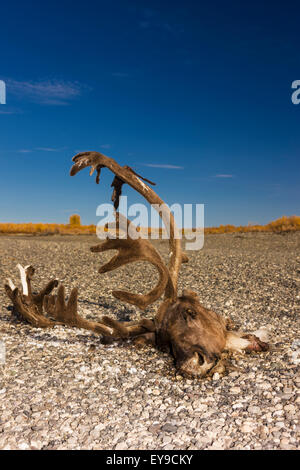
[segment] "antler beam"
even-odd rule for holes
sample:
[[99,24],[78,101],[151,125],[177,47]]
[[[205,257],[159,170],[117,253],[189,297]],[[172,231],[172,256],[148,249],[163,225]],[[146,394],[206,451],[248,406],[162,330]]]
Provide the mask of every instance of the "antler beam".
[[99,273],[105,273],[113,270],[126,264],[142,260],[150,262],[157,268],[159,275],[159,280],[157,286],[147,294],[143,295],[122,291],[113,291],[113,295],[118,299],[137,306],[142,309],[144,309],[151,304],[161,296],[165,290],[169,279],[169,273],[160,255],[151,244],[148,240],[139,239],[135,240],[129,239],[109,239],[101,244],[91,247],[91,251],[95,253],[110,250],[118,250],[118,253],[106,264],[99,269]]
[[119,207],[117,203],[121,193],[122,184],[127,183],[138,192],[155,208],[161,208],[159,213],[164,223],[166,228],[169,232],[169,241],[171,257],[168,268],[169,272],[169,278],[165,294],[166,298],[171,298],[175,301],[177,294],[177,282],[182,260],[181,242],[178,230],[173,215],[168,207],[158,195],[146,184],[142,180],[146,181],[151,184],[154,184],[137,174],[128,166],[121,167],[115,160],[104,155],[98,152],[91,151],[77,154],[72,159],[74,163],[70,171],[70,175],[73,176],[86,167],[91,166],[90,176],[95,170],[97,173],[96,182],[98,183],[101,169],[105,167],[114,173],[120,182],[117,184],[113,182],[114,189],[113,198],[115,202],[115,207]]

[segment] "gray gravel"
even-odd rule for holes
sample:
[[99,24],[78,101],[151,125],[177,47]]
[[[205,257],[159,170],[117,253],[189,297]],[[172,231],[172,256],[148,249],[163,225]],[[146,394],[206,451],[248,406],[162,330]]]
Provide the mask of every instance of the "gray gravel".
[[[227,375],[199,380],[188,380],[176,375],[171,357],[154,349],[138,350],[129,343],[102,345],[99,337],[87,331],[58,326],[50,330],[35,329],[13,317],[9,308],[9,302],[1,286],[0,340],[6,344],[6,363],[0,367],[0,449],[290,449],[299,448],[299,387],[300,340],[299,336],[300,232],[286,235],[256,233],[206,236],[204,250],[189,254],[190,262],[181,269],[180,288],[188,287],[198,292],[204,305],[228,316],[243,330],[252,331],[265,326],[271,333],[272,350],[267,353],[240,355],[229,358],[231,366]],[[54,275],[63,281],[68,291],[77,284],[80,290],[79,310],[82,315],[95,319],[104,314],[119,319],[139,318],[140,312],[133,307],[124,305],[112,297],[111,290],[118,287],[138,292],[147,291],[153,283],[153,269],[140,262],[105,275],[99,275],[100,256],[89,252],[89,246],[99,241],[92,236],[51,236],[47,237],[1,236],[0,241],[1,265],[1,279],[10,276],[17,280],[16,263],[33,264],[36,268],[35,285],[40,286]],[[167,257],[167,243],[158,241],[162,253]],[[147,309],[145,316],[152,317],[158,304]],[[106,260],[111,255],[105,254],[101,259]]]

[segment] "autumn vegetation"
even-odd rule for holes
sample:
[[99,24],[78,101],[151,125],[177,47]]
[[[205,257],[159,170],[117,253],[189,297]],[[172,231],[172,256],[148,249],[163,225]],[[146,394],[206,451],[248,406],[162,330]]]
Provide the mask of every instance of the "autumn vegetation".
[[81,225],[81,220],[79,215],[78,214],[74,214],[70,216],[69,221],[69,225],[73,227],[77,227]]
[[6,223],[0,223],[0,233],[9,234],[45,234],[43,235],[59,234],[63,235],[68,234],[94,234],[96,231],[96,225],[81,225],[80,215],[74,214],[69,217],[69,224],[64,224],[26,223],[22,224]]
[[228,233],[236,233],[259,232],[291,232],[295,231],[300,230],[300,216],[284,216],[280,218],[265,225],[251,224],[245,226],[223,225],[216,227],[205,228],[205,233],[209,234]]
[[[34,223],[25,223],[21,224],[9,223],[0,223],[0,233],[5,234],[42,234],[46,235],[57,234],[63,235],[70,234],[96,234],[96,225],[81,225],[80,216],[76,214],[71,216],[70,215],[69,224],[56,224]],[[218,227],[211,227],[205,228],[205,234],[239,233],[256,232],[275,232],[279,233],[284,232],[292,232],[300,230],[300,216],[284,216],[265,225],[255,225],[250,224],[246,226],[222,225]],[[149,235],[152,229],[148,229]]]

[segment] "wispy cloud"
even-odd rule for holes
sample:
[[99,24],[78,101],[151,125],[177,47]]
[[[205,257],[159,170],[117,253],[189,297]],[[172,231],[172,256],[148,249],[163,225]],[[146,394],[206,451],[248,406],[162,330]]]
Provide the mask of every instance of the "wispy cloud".
[[146,163],[142,165],[145,166],[154,168],[171,169],[183,170],[184,168],[185,167],[169,164],[156,164]]
[[5,105],[5,109],[0,109],[0,115],[10,115],[19,114],[23,113],[21,111],[17,109],[9,108],[6,106]]
[[78,82],[74,82],[59,80],[29,81],[25,81],[7,80],[7,93],[12,93],[18,97],[46,105],[67,105],[72,100],[81,95],[85,87]]
[[34,149],[38,151],[53,152],[58,152],[66,149],[66,147],[59,148],[43,147],[38,147]]
[[213,177],[217,178],[232,178],[235,176],[232,174],[218,174]]
[[10,152],[15,152],[25,154],[31,153],[36,151],[51,152],[59,152],[63,150],[67,149],[67,147],[56,148],[46,147],[35,147],[37,148],[29,149],[23,149],[15,150],[10,150]]
[[99,146],[101,147],[100,148],[106,149],[110,149],[111,148],[111,144],[103,144]]

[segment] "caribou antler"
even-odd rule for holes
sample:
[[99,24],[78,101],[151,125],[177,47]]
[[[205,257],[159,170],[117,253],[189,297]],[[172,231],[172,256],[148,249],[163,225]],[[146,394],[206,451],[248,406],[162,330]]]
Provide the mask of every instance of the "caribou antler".
[[100,153],[92,151],[80,153],[73,157],[74,164],[71,169],[70,175],[73,176],[86,167],[91,166],[90,176],[96,169],[97,173],[96,182],[99,182],[99,177],[101,169],[105,167],[114,173],[120,182],[116,185],[115,180],[113,181],[114,190],[112,199],[115,203],[115,208],[118,207],[118,202],[121,192],[122,186],[125,182],[142,195],[159,213],[168,231],[171,257],[168,268],[169,273],[169,277],[165,293],[165,297],[175,300],[177,296],[177,284],[178,276],[182,260],[181,242],[178,230],[175,223],[174,217],[167,205],[163,201],[149,186],[142,181],[143,180],[153,185],[153,183],[139,175],[127,166],[121,167],[115,160]]
[[[111,186],[114,188],[112,198],[115,210],[119,208],[119,199],[122,192],[122,188],[125,182],[138,192],[157,210],[163,221],[169,236],[170,256],[169,266],[165,265],[159,253],[148,240],[138,238],[133,240],[130,235],[129,225],[132,229],[132,223],[116,211],[116,220],[118,235],[121,226],[126,232],[127,239],[108,239],[101,244],[91,248],[91,252],[103,252],[109,250],[117,250],[118,252],[110,261],[99,269],[99,273],[105,273],[129,263],[137,261],[147,261],[153,264],[158,270],[159,278],[157,285],[148,293],[144,295],[121,291],[114,291],[113,295],[120,300],[130,303],[144,309],[155,301],[164,293],[166,301],[177,301],[177,283],[181,262],[187,262],[187,256],[182,253],[180,236],[173,215],[168,207],[163,201],[145,182],[154,185],[155,183],[141,176],[128,166],[121,167],[115,160],[97,152],[86,152],[75,155],[72,159],[74,163],[69,175],[74,176],[81,170],[89,166],[91,167],[90,176],[96,169],[97,175],[95,182],[99,184],[101,168],[108,168],[115,176]],[[114,321],[115,330],[119,327],[124,337],[144,335],[145,331],[145,322],[142,320],[135,325],[126,324]]]
[[77,288],[73,288],[70,294],[68,301],[65,300],[65,289],[62,283],[59,287],[56,295],[51,294],[54,288],[58,286],[58,280],[52,280],[37,294],[32,293],[31,280],[35,271],[31,265],[24,268],[19,264],[17,266],[20,272],[23,293],[20,293],[19,288],[15,286],[11,279],[7,279],[5,285],[5,290],[13,305],[14,311],[18,313],[28,322],[35,327],[41,328],[52,327],[56,325],[67,325],[73,327],[86,329],[110,338],[127,338],[153,331],[154,327],[151,320],[144,319],[139,322],[125,322],[124,326],[118,322],[108,317],[104,316],[101,322],[96,322],[88,320],[79,316],[77,310],[77,306],[78,292]]

